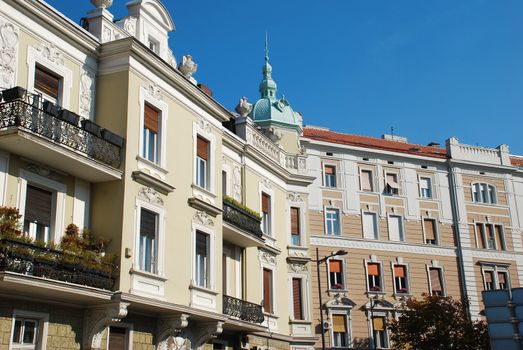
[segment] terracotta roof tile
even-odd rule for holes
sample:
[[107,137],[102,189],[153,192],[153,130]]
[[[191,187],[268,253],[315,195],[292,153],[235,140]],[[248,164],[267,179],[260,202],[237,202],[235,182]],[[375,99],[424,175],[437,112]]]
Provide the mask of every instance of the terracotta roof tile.
[[441,147],[431,146],[426,146],[399,142],[395,141],[363,136],[341,133],[320,129],[316,129],[312,127],[305,127],[303,131],[305,137],[315,140],[320,141],[363,147],[385,150],[390,151],[437,158],[446,158],[446,149]]
[[522,167],[523,167],[523,157],[510,157],[511,163],[513,166]]

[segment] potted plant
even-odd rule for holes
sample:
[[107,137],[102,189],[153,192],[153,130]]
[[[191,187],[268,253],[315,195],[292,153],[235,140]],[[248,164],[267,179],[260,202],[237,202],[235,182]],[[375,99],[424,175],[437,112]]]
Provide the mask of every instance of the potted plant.
[[80,121],[80,116],[75,113],[65,109],[61,109],[58,114],[58,117],[62,120],[74,125],[78,125],[79,119]]
[[381,292],[381,290],[382,290],[380,286],[374,286],[370,288],[370,291],[375,292]]
[[23,88],[18,86],[3,91],[2,94],[5,102],[10,102],[19,99],[25,99],[27,92],[28,91]]
[[101,132],[102,128],[98,125],[92,121],[87,119],[82,119],[81,122],[81,127],[86,131],[98,137],[101,137]]
[[333,285],[332,288],[333,289],[343,289],[343,285],[341,283],[337,283]]
[[50,101],[45,100],[43,103],[43,111],[56,117],[59,111],[59,106],[56,105]]
[[398,290],[398,293],[404,294],[408,293],[408,289],[406,288],[402,288]]
[[124,139],[118,135],[115,134],[106,129],[102,129],[102,138],[110,143],[119,147],[122,147],[123,145]]

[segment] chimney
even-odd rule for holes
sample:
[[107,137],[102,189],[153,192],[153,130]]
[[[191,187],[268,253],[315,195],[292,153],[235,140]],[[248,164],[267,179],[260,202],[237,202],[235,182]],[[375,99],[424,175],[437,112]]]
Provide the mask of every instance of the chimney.
[[211,97],[213,96],[212,91],[207,85],[200,83],[198,83],[197,86],[206,94]]

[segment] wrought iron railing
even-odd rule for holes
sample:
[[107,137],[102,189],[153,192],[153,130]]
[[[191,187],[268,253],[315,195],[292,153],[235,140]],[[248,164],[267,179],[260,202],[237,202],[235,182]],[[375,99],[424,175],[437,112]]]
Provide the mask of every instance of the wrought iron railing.
[[223,297],[223,313],[237,318],[241,320],[253,323],[261,323],[264,321],[264,317],[261,305],[259,305],[252,303],[239,299],[225,295]]
[[238,206],[230,202],[223,200],[223,220],[228,223],[258,238],[262,238],[263,233],[260,226],[261,220],[246,211]]
[[0,103],[0,128],[3,129],[11,127],[17,127],[38,135],[50,141],[60,144],[91,158],[113,167],[118,168],[121,162],[120,147],[109,142],[77,126],[62,120],[57,117],[42,110],[22,100]]
[[[74,257],[64,252],[27,243],[6,239],[0,239],[0,271],[8,271],[28,275],[36,276],[44,278],[109,290],[113,289],[115,284],[114,267],[111,265],[103,264],[101,269],[93,268],[91,264],[80,257]],[[67,262],[69,257],[70,262]]]

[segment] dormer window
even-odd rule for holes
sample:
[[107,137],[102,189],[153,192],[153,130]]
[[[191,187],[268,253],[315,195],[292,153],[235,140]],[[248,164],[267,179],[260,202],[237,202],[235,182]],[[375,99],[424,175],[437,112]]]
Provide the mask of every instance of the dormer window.
[[157,54],[159,54],[159,49],[160,45],[159,42],[151,37],[149,37],[148,40],[148,45],[149,49]]

